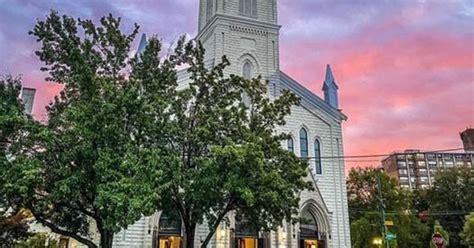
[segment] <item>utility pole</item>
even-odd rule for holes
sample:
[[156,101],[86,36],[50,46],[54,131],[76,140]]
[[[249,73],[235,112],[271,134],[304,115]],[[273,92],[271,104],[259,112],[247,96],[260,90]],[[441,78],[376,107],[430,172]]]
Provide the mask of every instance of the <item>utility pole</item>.
[[387,248],[391,247],[390,246],[388,240],[386,240],[387,226],[386,228],[385,221],[385,208],[382,195],[382,191],[381,176],[380,177],[381,172],[380,170],[377,174],[377,183],[379,198],[379,208],[381,212],[382,216],[382,227],[383,225],[382,232],[382,238],[385,243]]

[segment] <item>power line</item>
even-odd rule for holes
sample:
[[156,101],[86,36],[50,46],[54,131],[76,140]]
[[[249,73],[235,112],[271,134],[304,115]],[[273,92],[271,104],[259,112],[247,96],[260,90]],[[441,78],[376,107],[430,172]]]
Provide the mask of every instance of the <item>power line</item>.
[[462,147],[460,148],[453,148],[436,150],[426,151],[421,151],[403,152],[399,153],[399,152],[384,154],[378,154],[362,155],[358,155],[338,156],[331,156],[311,157],[304,157],[306,158],[315,159],[313,158],[328,159],[335,159],[342,158],[340,159],[360,158],[367,158],[382,157],[386,157],[390,156],[394,154],[401,155],[411,155],[425,153],[440,153],[444,152],[457,151],[467,149],[471,149]]

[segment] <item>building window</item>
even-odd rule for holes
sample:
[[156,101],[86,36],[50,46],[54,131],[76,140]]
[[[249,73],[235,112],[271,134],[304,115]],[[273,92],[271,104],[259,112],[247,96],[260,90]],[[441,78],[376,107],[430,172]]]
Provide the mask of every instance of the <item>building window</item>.
[[287,141],[287,149],[288,151],[293,153],[294,151],[294,143],[293,138],[289,138]]
[[209,21],[211,18],[213,14],[213,10],[214,6],[213,4],[214,0],[207,0],[207,14],[206,12],[207,17],[207,21]]
[[31,115],[32,112],[34,99],[36,91],[35,89],[27,88],[23,88],[22,91],[21,98],[25,108],[25,111],[26,113]]
[[303,158],[307,158],[308,156],[308,143],[307,132],[303,127],[300,131],[300,157]]
[[315,140],[315,159],[315,166],[316,174],[321,175],[322,173],[321,155],[321,148],[319,140]]
[[240,13],[243,15],[254,17],[257,17],[257,0],[240,0]]
[[242,70],[243,76],[243,78],[247,80],[248,80],[252,79],[253,75],[253,67],[251,63],[247,61],[247,62],[244,63],[243,68],[243,72]]
[[[253,68],[252,64],[248,61],[246,61],[243,66],[242,71],[243,78],[247,80],[251,80],[253,76]],[[251,102],[252,102],[249,96],[245,93],[244,93],[242,97],[243,102],[246,107],[249,108],[251,107]]]

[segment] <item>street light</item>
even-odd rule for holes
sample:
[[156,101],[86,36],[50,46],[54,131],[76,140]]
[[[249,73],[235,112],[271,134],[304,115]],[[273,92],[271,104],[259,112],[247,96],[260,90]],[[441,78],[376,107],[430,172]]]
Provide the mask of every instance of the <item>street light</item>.
[[374,237],[372,240],[372,244],[375,245],[379,246],[377,247],[382,247],[383,243],[383,241],[382,237]]

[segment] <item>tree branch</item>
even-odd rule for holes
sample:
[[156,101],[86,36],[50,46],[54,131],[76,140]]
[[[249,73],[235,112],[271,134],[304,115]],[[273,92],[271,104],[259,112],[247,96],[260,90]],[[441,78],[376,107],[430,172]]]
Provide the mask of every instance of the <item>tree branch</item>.
[[213,236],[215,234],[216,230],[223,219],[232,209],[233,200],[231,199],[227,204],[227,205],[218,216],[210,229],[208,234],[204,242],[202,243],[201,248],[206,248],[208,244]]
[[85,245],[86,245],[90,248],[97,248],[98,246],[92,241],[75,233],[62,229],[50,222],[45,219],[34,213],[33,214],[34,216],[37,221],[45,226],[49,228],[55,233],[66,236],[70,237]]

